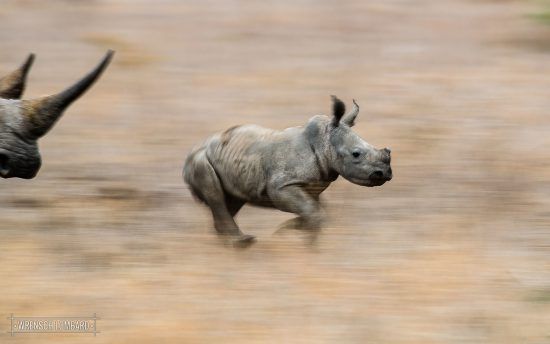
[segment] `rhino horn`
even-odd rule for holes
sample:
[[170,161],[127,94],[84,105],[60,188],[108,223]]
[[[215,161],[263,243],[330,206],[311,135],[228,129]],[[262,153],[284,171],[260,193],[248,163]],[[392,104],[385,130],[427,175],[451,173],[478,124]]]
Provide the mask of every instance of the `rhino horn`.
[[33,63],[35,58],[35,54],[29,54],[25,62],[17,69],[6,76],[0,79],[0,98],[13,99],[19,99],[24,91],[27,75]]
[[24,119],[27,132],[32,138],[38,138],[46,134],[61,116],[63,112],[68,106],[82,95],[99,77],[108,65],[114,55],[114,51],[109,50],[99,64],[90,72],[80,80],[73,85],[61,92],[56,94],[40,98],[28,100],[22,100],[20,104],[21,112]]

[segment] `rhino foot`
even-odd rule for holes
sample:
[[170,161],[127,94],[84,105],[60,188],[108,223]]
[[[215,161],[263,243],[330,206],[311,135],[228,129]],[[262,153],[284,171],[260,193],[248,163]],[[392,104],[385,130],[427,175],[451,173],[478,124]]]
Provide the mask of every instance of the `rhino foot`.
[[244,234],[234,238],[232,241],[233,246],[237,248],[244,248],[248,247],[254,243],[256,242],[256,237],[252,235]]
[[274,235],[280,235],[290,230],[300,230],[305,229],[304,226],[304,222],[302,218],[300,217],[296,217],[286,221],[279,225],[277,229],[273,234]]

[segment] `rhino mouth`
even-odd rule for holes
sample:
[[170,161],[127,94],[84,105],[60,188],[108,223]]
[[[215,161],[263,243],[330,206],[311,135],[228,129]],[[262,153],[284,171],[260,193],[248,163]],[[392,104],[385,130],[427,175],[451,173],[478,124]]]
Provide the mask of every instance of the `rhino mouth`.
[[375,180],[369,179],[362,185],[369,187],[373,187],[380,186],[384,184],[389,180],[387,179],[373,179]]
[[345,178],[353,183],[359,185],[363,186],[370,187],[380,186],[391,180],[392,178],[391,172],[387,173],[380,171],[374,171],[364,178],[354,178],[356,177]]
[[384,184],[389,180],[386,179],[384,180],[379,180],[369,181],[369,185],[366,185],[371,187],[380,186]]
[[351,182],[353,183],[361,186],[372,187],[380,186],[387,182],[390,179],[374,179],[366,178],[368,179],[349,178],[345,178],[347,179]]
[[375,186],[384,184],[386,182],[392,179],[392,171],[390,167],[386,172],[379,170],[375,171],[370,174],[368,179],[372,182]]
[[6,179],[10,178],[33,179],[37,174],[40,168],[41,164],[40,159],[34,159],[30,161],[25,161],[22,163],[13,163],[18,159],[14,159],[8,155],[0,152],[0,177]]
[[9,158],[6,154],[4,154],[0,153],[0,176],[3,178],[9,178],[10,169],[8,164]]

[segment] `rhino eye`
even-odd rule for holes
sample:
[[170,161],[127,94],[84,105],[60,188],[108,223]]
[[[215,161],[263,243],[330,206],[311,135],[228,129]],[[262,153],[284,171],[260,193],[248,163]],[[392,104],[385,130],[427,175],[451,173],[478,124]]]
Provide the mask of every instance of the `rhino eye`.
[[357,158],[362,154],[358,151],[354,151],[353,150],[352,155],[354,158]]

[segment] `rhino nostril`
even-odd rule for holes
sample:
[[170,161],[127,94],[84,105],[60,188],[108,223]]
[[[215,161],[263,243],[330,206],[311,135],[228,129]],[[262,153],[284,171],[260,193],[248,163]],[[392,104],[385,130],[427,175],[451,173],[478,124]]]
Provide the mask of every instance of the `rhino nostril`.
[[389,164],[391,161],[391,152],[389,149],[385,148],[383,149],[382,149],[380,157],[381,162]]

